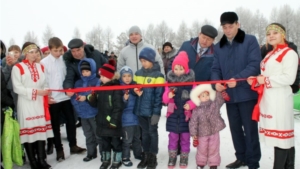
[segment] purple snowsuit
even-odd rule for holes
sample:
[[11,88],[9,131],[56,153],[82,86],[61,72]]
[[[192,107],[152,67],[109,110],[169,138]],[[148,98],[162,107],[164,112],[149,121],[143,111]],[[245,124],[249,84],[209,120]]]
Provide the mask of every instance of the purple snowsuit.
[[197,153],[196,157],[197,165],[201,166],[205,166],[207,164],[210,166],[219,166],[221,161],[219,150],[220,144],[219,135],[219,131],[226,127],[223,119],[220,114],[220,109],[224,102],[220,92],[216,92],[216,98],[214,101],[210,100],[209,101],[200,103],[200,106],[196,107],[193,111],[192,116],[190,120],[189,127],[191,136],[197,136],[198,138],[199,144],[197,148]]

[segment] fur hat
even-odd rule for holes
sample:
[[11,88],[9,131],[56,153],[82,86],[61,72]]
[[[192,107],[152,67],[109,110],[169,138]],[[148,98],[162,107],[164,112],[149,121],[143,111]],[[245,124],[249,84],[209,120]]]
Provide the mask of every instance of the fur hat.
[[142,33],[139,27],[137,26],[132,26],[129,30],[128,34],[129,33],[128,37],[129,36],[131,36],[129,35],[133,33],[137,33],[141,35],[142,35]]
[[214,101],[216,97],[216,91],[212,89],[212,88],[211,84],[201,84],[197,86],[193,89],[192,90],[190,94],[190,97],[194,104],[198,106],[199,106],[201,102],[199,98],[199,95],[204,92],[205,92],[205,91],[209,93],[210,100]]
[[221,25],[229,24],[233,24],[234,22],[238,21],[238,17],[236,13],[234,12],[225,12],[221,15],[220,19]]
[[162,51],[163,50],[164,50],[165,47],[168,46],[173,49],[173,47],[171,43],[169,42],[165,42],[163,45]]
[[154,63],[155,61],[156,52],[151,48],[150,47],[146,47],[144,48],[143,48],[139,54],[139,59],[144,59],[150,62]]
[[108,79],[112,79],[114,76],[116,68],[115,69],[116,64],[115,60],[111,59],[107,62],[109,63],[104,64],[99,70],[99,74],[108,78]]
[[172,70],[174,71],[175,64],[176,65],[181,65],[184,69],[186,74],[187,73],[189,72],[189,65],[188,67],[189,59],[187,53],[185,51],[181,51],[181,53],[180,51],[176,57],[175,57],[173,62],[172,65]]
[[89,63],[90,62],[85,61],[82,61],[80,67],[81,72],[83,70],[87,70],[91,71],[91,67]]

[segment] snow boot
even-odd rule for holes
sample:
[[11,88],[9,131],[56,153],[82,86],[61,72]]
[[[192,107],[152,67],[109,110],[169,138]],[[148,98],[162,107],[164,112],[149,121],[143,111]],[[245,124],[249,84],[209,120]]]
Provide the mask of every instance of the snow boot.
[[148,165],[148,163],[149,153],[145,152],[143,152],[141,156],[142,156],[142,160],[140,162],[137,166],[137,169],[143,169],[147,167]]
[[188,164],[188,159],[189,153],[185,152],[181,152],[180,157],[180,168],[187,168]]
[[111,164],[111,152],[105,152],[103,151],[101,152],[102,156],[102,163],[100,167],[100,169],[108,169],[108,168]]
[[119,168],[122,164],[121,159],[122,161],[122,152],[113,152],[113,162],[110,168],[111,169],[119,169]]
[[169,150],[169,157],[168,168],[170,168],[170,169],[175,167],[176,165],[177,155],[177,151],[179,150]]
[[287,160],[285,165],[285,169],[294,169],[295,167],[295,147],[293,147],[289,149],[288,152]]
[[36,143],[26,143],[22,144],[24,145],[26,152],[30,165],[31,169],[39,169],[38,163],[36,157],[35,157],[36,155],[34,145]]
[[157,164],[158,166],[156,154],[150,153],[149,152],[148,164],[147,169],[156,169]]
[[51,167],[46,161],[47,156],[46,155],[45,145],[45,141],[38,141],[34,144],[37,144],[37,155],[38,161],[40,168],[41,169],[51,169]]

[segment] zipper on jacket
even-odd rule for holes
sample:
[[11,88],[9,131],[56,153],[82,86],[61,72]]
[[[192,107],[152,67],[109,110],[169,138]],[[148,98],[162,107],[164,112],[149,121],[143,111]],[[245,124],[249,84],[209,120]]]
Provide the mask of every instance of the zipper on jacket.
[[139,70],[138,61],[138,56],[139,58],[138,53],[138,48],[137,44],[135,45],[136,49],[136,60],[137,70]]

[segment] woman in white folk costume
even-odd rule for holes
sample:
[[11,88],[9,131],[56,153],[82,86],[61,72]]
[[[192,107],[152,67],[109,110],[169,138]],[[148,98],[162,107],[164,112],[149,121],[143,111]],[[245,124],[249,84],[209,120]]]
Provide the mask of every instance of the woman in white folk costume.
[[47,89],[46,91],[47,85],[43,66],[40,64],[35,62],[38,55],[38,48],[35,44],[30,42],[26,42],[23,46],[22,51],[23,55],[25,55],[25,59],[21,62],[17,64],[13,67],[11,76],[13,85],[13,89],[16,94],[18,94],[18,119],[20,126],[20,134],[21,142],[24,146],[32,169],[48,169],[52,167],[45,161],[46,157],[45,148],[45,140],[50,137],[53,137],[53,133],[48,110],[47,104],[47,100],[49,92]]
[[259,104],[260,116],[259,126],[260,128],[259,133],[261,142],[265,142],[266,145],[274,147],[274,165],[273,169],[294,169],[295,154],[294,141],[294,128],[293,95],[291,86],[295,80],[298,66],[298,56],[295,51],[294,51],[288,47],[287,42],[285,38],[286,34],[285,27],[277,23],[271,23],[266,29],[267,43],[273,46],[273,50],[267,54],[267,55],[261,62],[261,75],[255,77],[248,77],[248,82],[251,86],[253,78],[257,79],[257,85],[264,85],[262,98]]

